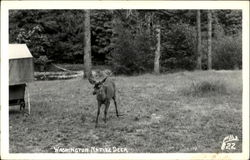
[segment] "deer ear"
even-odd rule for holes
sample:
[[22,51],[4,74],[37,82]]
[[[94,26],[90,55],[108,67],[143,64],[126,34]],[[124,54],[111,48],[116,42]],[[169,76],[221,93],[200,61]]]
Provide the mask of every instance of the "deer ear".
[[109,76],[106,77],[101,81],[98,83],[104,83],[108,77]]
[[89,77],[88,79],[91,85],[92,84],[93,85],[97,83],[98,82],[93,79],[94,78]]

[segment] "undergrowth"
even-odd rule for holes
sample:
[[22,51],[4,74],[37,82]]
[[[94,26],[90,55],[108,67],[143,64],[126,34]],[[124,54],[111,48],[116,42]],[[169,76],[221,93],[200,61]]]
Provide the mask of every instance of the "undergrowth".
[[204,96],[210,94],[214,94],[214,95],[218,94],[223,95],[223,94],[227,94],[227,88],[226,84],[221,81],[210,81],[204,80],[206,81],[196,82],[191,83],[191,84],[188,89],[184,89],[183,93],[186,95],[199,96]]

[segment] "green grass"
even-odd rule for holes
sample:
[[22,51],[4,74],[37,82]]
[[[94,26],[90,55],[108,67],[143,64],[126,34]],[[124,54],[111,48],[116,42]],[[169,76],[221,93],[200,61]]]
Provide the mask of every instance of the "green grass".
[[112,77],[117,85],[118,110],[125,116],[118,118],[115,115],[115,110],[112,101],[108,114],[108,122],[105,124],[102,119],[103,115],[103,109],[101,112],[99,122],[99,128],[95,128],[95,120],[97,109],[97,104],[96,99],[92,94],[92,87],[87,80],[79,79],[47,81],[38,81],[29,85],[30,96],[31,100],[31,116],[25,116],[16,111],[15,113],[16,108],[11,108],[10,113],[10,152],[54,152],[53,146],[70,147],[126,147],[129,152],[136,153],[142,152],[159,153],[164,152],[168,153],[177,152],[181,153],[190,152],[222,152],[220,148],[224,137],[232,134],[239,137],[240,141],[236,145],[236,149],[230,152],[241,152],[242,128],[242,86],[241,71],[199,71],[194,72],[182,72],[156,76],[149,74],[138,76],[128,77],[124,76]]

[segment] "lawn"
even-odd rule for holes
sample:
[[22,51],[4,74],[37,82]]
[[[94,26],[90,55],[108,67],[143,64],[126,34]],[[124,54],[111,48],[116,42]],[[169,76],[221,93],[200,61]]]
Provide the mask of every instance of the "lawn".
[[[15,153],[19,152],[26,153],[54,152],[53,147],[63,147],[67,148],[72,147],[84,148],[93,147],[101,148],[110,147],[125,148],[131,153],[160,153],[164,152],[168,153],[221,152],[221,145],[224,138],[231,134],[237,136],[240,141],[236,143],[236,150],[225,150],[225,152],[241,152],[242,148],[241,144],[242,140],[242,84],[241,71],[197,71],[193,72],[182,72],[160,75],[155,75],[147,74],[139,76],[124,76],[110,77],[115,81],[117,88],[117,95],[118,109],[124,116],[117,118],[115,115],[115,108],[112,101],[108,114],[108,122],[105,124],[102,119],[103,115],[102,109],[99,120],[99,128],[95,128],[95,120],[97,109],[97,103],[96,99],[92,94],[92,87],[87,80],[79,78],[68,80],[40,81],[35,81],[29,85],[31,104],[31,115],[27,116],[19,112],[18,107],[11,107],[9,116],[10,122],[9,136],[10,146],[10,152]],[[212,87],[203,88],[199,89],[199,86],[205,83],[210,84]]]

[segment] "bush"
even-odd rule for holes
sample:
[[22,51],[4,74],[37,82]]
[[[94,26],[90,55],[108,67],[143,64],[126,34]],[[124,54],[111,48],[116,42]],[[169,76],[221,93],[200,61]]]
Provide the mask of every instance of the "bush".
[[52,61],[48,59],[47,56],[39,56],[39,58],[34,58],[34,63],[38,68],[39,71],[43,71],[46,70],[47,65]]
[[184,94],[188,95],[197,96],[201,96],[209,94],[226,94],[227,92],[227,91],[226,87],[224,83],[220,81],[201,81],[203,82],[194,83],[186,90],[184,90]]
[[214,69],[241,69],[242,67],[242,37],[240,33],[239,35],[233,36],[223,36],[223,37],[219,39],[214,41],[213,46],[213,55],[212,60],[213,64],[212,64]]
[[18,43],[23,43],[27,44],[28,48],[29,48],[31,53],[32,53],[33,57],[37,58],[41,55],[45,55],[46,53],[46,49],[48,46],[48,38],[46,35],[42,34],[43,30],[43,27],[39,25],[37,25],[35,26],[29,30],[27,30],[23,28],[20,29],[18,34],[16,40]]
[[178,69],[184,69],[193,70],[196,66],[196,56],[195,51],[196,37],[196,33],[195,28],[194,28],[187,24],[181,23],[177,24],[172,25],[170,30],[169,31],[165,31],[163,38],[165,37],[167,38],[163,39],[162,49],[161,66],[169,70]]
[[118,30],[118,33],[117,38],[114,44],[114,49],[111,53],[110,57],[109,58],[109,63],[110,63],[112,67],[112,71],[116,74],[124,74],[128,75],[139,74],[147,72],[152,71],[153,67],[154,56],[154,52],[152,49],[152,38],[148,35],[146,33],[144,34],[135,33],[133,34],[127,29],[120,26]]
[[39,56],[39,58],[35,59],[35,63],[34,61],[35,64],[46,65],[49,61],[47,57],[48,56]]

